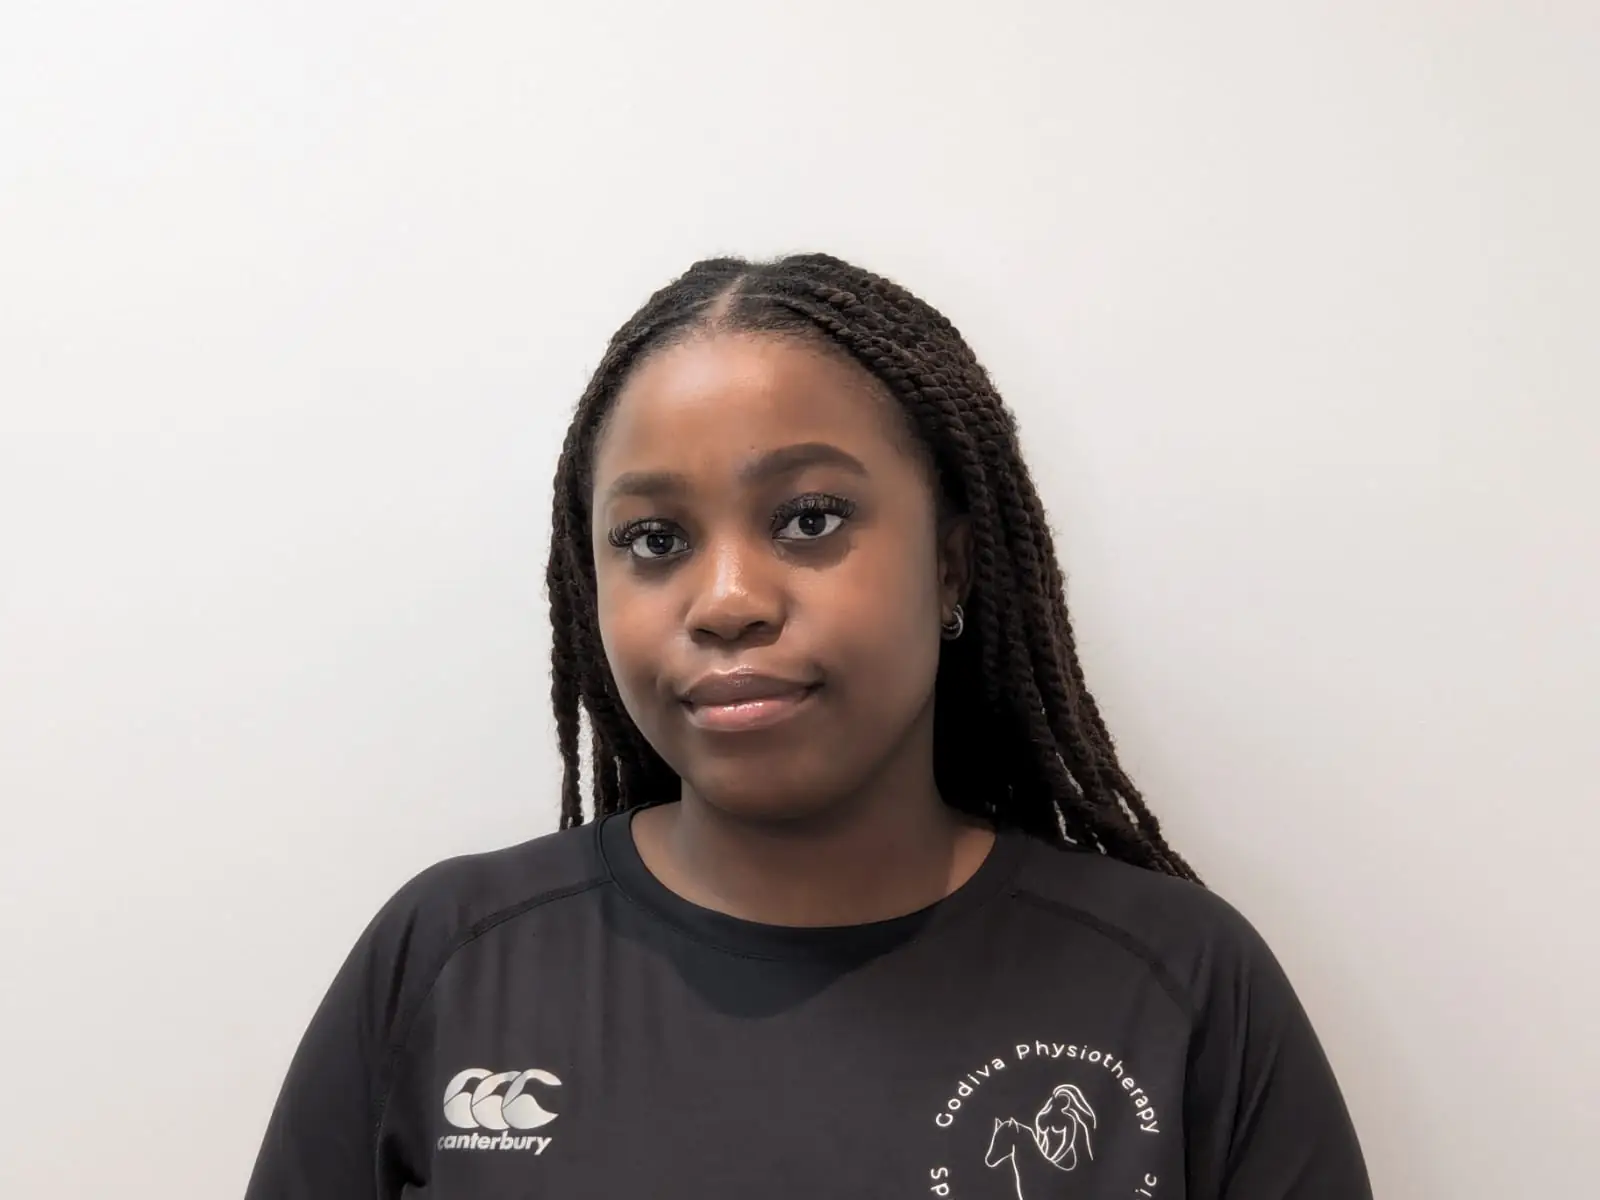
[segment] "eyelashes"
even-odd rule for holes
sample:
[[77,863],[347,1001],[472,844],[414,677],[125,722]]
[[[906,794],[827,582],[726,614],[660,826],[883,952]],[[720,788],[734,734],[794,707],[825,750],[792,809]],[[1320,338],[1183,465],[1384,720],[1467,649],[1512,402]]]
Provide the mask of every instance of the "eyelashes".
[[[776,540],[801,544],[820,541],[837,532],[855,513],[857,506],[853,501],[827,493],[809,493],[784,502],[773,513],[771,524],[772,537]],[[688,540],[674,523],[658,518],[642,518],[620,524],[609,531],[607,537],[609,544],[620,550],[626,550],[639,562],[656,563],[676,558],[688,550]]]
[[855,514],[856,506],[852,501],[826,493],[810,493],[785,502],[774,513],[772,525],[774,538],[780,536],[782,531],[808,517],[822,517],[824,529],[803,531],[801,537],[787,540],[817,540],[834,532]]

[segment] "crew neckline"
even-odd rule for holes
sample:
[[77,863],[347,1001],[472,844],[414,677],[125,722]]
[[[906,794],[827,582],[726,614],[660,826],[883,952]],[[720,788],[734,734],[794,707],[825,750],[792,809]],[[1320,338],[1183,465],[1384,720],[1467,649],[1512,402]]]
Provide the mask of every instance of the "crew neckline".
[[748,921],[691,902],[665,886],[644,864],[630,828],[636,809],[610,815],[596,823],[596,838],[601,858],[612,881],[628,899],[699,942],[738,956],[772,959],[862,959],[879,955],[935,926],[942,926],[989,902],[1014,876],[1027,849],[1027,836],[1001,829],[983,862],[963,884],[943,898],[915,912],[885,920],[838,926],[787,926]]

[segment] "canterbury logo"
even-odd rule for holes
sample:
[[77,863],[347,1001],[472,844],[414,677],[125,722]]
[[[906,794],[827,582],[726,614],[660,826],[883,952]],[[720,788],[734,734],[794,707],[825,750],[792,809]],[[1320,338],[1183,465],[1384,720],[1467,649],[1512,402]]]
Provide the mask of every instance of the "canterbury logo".
[[481,1129],[497,1131],[537,1129],[555,1120],[558,1114],[543,1107],[529,1090],[533,1086],[559,1087],[562,1081],[552,1073],[538,1069],[494,1073],[486,1069],[473,1068],[461,1072],[450,1081],[445,1091],[443,1109],[446,1120],[456,1128],[470,1130]]

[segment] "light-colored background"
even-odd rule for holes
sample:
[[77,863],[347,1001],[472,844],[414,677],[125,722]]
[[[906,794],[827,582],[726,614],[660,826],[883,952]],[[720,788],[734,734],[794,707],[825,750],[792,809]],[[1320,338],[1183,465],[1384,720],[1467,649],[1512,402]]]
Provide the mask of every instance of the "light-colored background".
[[971,337],[1015,408],[1059,535],[1089,670],[1130,764],[1183,850],[1262,928],[1289,967],[1337,1065],[1383,1197],[1476,1200],[1590,1194],[1597,1104],[1597,681],[1600,677],[1600,235],[1600,8],[1574,3],[1129,4],[816,0],[810,3],[165,3],[9,5],[0,21],[0,962],[0,1196],[236,1196],[301,1027],[361,925],[400,882],[440,856],[518,841],[553,827],[555,786],[542,589],[550,475],[566,416],[607,335],[648,291],[704,252],[831,248],[899,277],[945,308]]

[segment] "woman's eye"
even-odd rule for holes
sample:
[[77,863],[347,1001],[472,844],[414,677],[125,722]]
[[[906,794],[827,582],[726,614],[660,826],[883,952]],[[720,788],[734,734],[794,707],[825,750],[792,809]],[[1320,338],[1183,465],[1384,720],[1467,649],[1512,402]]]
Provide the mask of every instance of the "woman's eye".
[[813,510],[801,513],[788,520],[774,536],[786,540],[813,540],[831,534],[843,524],[843,516],[834,512]]
[[665,523],[639,521],[622,524],[610,531],[608,539],[611,545],[639,560],[653,562],[674,556],[687,546],[687,540]]
[[649,561],[667,557],[678,551],[678,542],[687,545],[686,540],[679,535],[660,531],[645,531],[635,536],[629,541],[628,549],[634,557]]
[[852,501],[826,493],[811,493],[781,506],[774,519],[773,537],[781,540],[800,541],[815,541],[832,534],[855,514],[856,506]]

